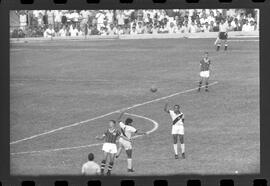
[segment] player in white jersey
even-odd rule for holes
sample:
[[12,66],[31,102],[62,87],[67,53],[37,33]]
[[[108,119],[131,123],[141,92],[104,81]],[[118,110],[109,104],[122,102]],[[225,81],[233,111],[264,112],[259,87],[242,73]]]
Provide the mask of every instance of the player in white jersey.
[[123,149],[125,149],[127,156],[127,166],[128,172],[134,172],[134,171],[132,163],[132,135],[135,134],[140,135],[144,135],[148,133],[138,132],[138,130],[132,126],[133,121],[131,118],[127,118],[124,123],[123,121],[122,123],[121,119],[124,114],[124,112],[122,112],[119,117],[118,119],[119,125],[121,129],[121,135],[119,139],[119,148],[116,157],[117,159],[121,153],[123,147]]
[[88,157],[88,161],[87,162],[83,164],[82,169],[82,174],[85,175],[99,175],[101,171],[100,168],[100,166],[95,162],[94,161],[94,154],[90,153],[89,153]]
[[228,46],[227,37],[228,39],[228,25],[223,18],[222,20],[221,18],[221,21],[219,25],[219,33],[217,38],[215,42],[216,48],[217,46],[216,50],[219,51],[222,41],[224,44],[224,50],[227,50]]
[[182,158],[185,159],[185,152],[184,135],[184,115],[181,111],[180,113],[180,106],[178,105],[174,105],[174,109],[172,110],[171,111],[168,107],[168,103],[166,104],[165,105],[164,110],[165,112],[170,114],[172,121],[172,129],[171,133],[173,137],[173,146],[175,154],[175,159],[178,159],[178,147],[177,142],[178,144],[178,137],[180,140],[182,154]]

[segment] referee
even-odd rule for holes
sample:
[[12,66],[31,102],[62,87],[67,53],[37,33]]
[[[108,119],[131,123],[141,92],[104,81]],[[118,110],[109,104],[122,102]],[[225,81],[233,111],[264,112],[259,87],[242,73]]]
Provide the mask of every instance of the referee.
[[100,173],[100,166],[95,162],[94,161],[94,155],[93,153],[89,153],[88,157],[88,161],[87,162],[83,164],[82,169],[82,174],[85,175],[99,175]]

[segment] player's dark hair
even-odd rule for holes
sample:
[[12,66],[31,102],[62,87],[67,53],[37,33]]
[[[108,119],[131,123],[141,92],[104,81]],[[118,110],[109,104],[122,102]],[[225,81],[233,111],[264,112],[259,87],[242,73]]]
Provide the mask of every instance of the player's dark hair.
[[126,126],[127,125],[130,125],[133,121],[131,118],[127,118],[125,121]]
[[207,52],[205,52],[205,54],[210,54]]
[[114,120],[110,120],[110,122],[114,122],[112,123],[116,124],[116,121]]
[[88,155],[88,159],[89,161],[93,161],[94,159],[94,154],[93,153],[89,153]]
[[180,105],[177,104],[175,105],[174,106],[179,108],[180,110]]

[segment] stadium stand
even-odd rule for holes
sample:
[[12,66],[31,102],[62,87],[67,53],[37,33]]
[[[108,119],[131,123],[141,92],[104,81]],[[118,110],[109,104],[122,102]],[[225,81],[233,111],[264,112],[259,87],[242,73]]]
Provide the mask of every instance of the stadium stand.
[[80,37],[93,35],[110,36],[154,34],[174,34],[215,32],[219,32],[219,24],[222,19],[226,21],[229,31],[233,32],[234,31],[251,32],[259,30],[259,14],[258,10],[240,9],[171,9],[167,10],[79,10],[47,10],[11,11],[11,25],[10,30],[12,38],[35,37],[43,37],[47,38],[56,37]]

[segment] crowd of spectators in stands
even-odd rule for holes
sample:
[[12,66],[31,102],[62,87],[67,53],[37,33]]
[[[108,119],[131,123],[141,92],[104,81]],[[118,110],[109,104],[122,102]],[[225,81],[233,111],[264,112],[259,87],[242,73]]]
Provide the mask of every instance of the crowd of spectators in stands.
[[19,16],[20,28],[14,29],[12,30],[11,37],[33,37],[74,36],[97,35],[146,34],[171,33],[185,33],[208,32],[219,32],[219,24],[222,19],[225,20],[228,27],[228,31],[254,31],[258,30],[259,15],[258,10],[252,9],[184,9],[154,10],[149,10],[45,10],[17,11],[17,15]]

